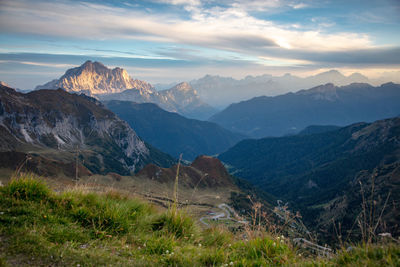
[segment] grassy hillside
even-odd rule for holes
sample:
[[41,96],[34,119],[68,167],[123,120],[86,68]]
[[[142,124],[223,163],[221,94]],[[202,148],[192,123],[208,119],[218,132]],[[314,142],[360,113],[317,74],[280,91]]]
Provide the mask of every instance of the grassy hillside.
[[58,193],[51,191],[43,182],[32,176],[26,175],[17,179],[13,178],[8,184],[0,188],[0,266],[132,266],[274,266],[287,265],[310,266],[366,265],[375,266],[398,266],[400,262],[400,249],[398,245],[384,244],[354,247],[350,250],[341,252],[330,258],[320,258],[302,253],[286,239],[250,229],[244,239],[243,234],[235,235],[221,228],[201,229],[185,211],[172,206],[166,211],[160,212],[150,205],[115,191],[109,191],[102,194],[90,192],[77,188]]

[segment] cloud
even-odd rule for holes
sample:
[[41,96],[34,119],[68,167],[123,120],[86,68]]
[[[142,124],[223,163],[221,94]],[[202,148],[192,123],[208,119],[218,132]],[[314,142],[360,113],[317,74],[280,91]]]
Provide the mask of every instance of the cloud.
[[[290,49],[305,49],[321,51],[366,48],[373,46],[368,35],[353,33],[324,33],[317,30],[302,31],[294,29],[287,29],[283,26],[266,20],[258,19],[250,15],[241,6],[247,3],[251,6],[260,7],[280,5],[282,1],[247,1],[234,4],[227,8],[216,7],[208,9],[199,7],[192,11],[190,20],[159,13],[151,15],[138,9],[126,9],[82,2],[56,2],[37,1],[34,6],[30,1],[6,1],[2,1],[0,21],[0,31],[4,33],[16,33],[57,36],[57,37],[70,38],[108,40],[116,38],[121,39],[184,44],[234,51],[247,54],[254,46],[258,47],[277,46]],[[185,1],[172,0],[163,2],[178,4]],[[198,0],[192,2],[198,5]],[[266,2],[270,4],[262,4]]]
[[0,60],[0,63],[3,64],[14,63],[26,65],[38,66],[43,67],[60,68],[64,69],[73,67],[75,65],[70,64],[56,63],[51,63],[37,62],[18,60]]
[[315,64],[325,64],[325,66],[363,66],[361,65],[370,66],[398,66],[400,61],[400,47],[386,47],[382,48],[354,49],[353,50],[324,52],[318,51],[313,52],[305,50],[291,50],[289,51],[277,50],[270,52],[277,58],[281,58],[285,60],[306,60]]

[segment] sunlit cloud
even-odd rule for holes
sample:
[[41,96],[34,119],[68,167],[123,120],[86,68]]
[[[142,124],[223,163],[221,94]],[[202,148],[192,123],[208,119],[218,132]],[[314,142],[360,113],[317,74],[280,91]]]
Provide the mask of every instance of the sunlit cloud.
[[[369,35],[354,33],[323,33],[317,30],[311,31],[303,31],[289,30],[271,21],[257,19],[233,4],[230,8],[217,8],[209,10],[201,9],[195,10],[191,20],[185,20],[177,18],[172,19],[167,16],[145,14],[137,10],[126,10],[119,8],[81,2],[68,3],[58,2],[39,2],[32,6],[30,1],[5,1],[2,5],[0,23],[1,32],[15,32],[75,38],[106,39],[116,38],[129,39],[137,39],[158,42],[171,42],[233,50],[244,53],[249,53],[248,44],[258,43],[260,47],[275,45],[285,48],[290,48],[320,50],[341,50],[355,48],[364,48],[373,47]],[[171,1],[177,4],[184,1]],[[273,1],[271,5],[278,1]]]

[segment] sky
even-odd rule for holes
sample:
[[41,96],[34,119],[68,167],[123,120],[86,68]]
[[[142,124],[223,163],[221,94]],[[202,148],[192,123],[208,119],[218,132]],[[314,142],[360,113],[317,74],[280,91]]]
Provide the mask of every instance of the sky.
[[49,0],[0,0],[0,80],[20,89],[31,89],[38,85],[59,77],[69,68],[81,65],[87,60],[99,61],[110,67],[123,67],[134,78],[145,80],[152,83],[168,83],[176,81],[188,81],[209,74],[240,78],[250,75],[272,74],[279,75],[290,73],[301,76],[309,75],[335,68],[345,74],[359,72],[370,77],[379,76],[383,72],[400,71],[400,0],[227,0],[155,0],[145,1],[89,0],[85,1]]

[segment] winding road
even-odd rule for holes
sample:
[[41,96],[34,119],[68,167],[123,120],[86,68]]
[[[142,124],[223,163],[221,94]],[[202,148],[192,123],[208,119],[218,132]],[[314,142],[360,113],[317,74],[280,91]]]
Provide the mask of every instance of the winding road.
[[240,223],[248,223],[245,221],[240,221],[235,219],[231,217],[231,213],[232,214],[236,217],[238,217],[235,211],[228,205],[224,203],[220,204],[219,203],[218,207],[222,212],[216,214],[212,216],[204,216],[199,219],[201,223],[202,223],[207,226],[211,226],[206,222],[204,221],[205,219],[217,221],[218,220],[231,220]]

